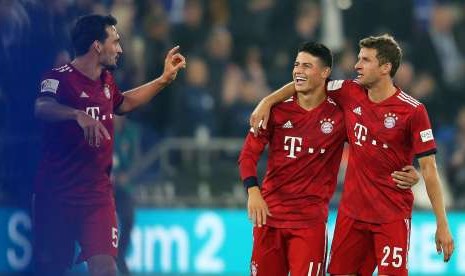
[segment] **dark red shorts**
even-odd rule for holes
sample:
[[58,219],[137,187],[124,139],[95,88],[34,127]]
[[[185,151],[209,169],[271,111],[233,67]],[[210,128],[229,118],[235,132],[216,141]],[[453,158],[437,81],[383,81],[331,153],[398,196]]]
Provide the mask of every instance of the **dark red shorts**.
[[253,249],[250,269],[253,276],[262,275],[287,276],[288,274],[298,276],[312,276],[325,275],[325,266],[327,243],[327,234],[326,223],[320,222],[309,228],[296,229],[282,228],[275,228],[267,226],[259,227],[254,227],[253,240]]
[[79,263],[97,255],[109,255],[116,258],[118,251],[117,247],[118,243],[118,233],[115,209],[114,204],[110,204],[94,206],[72,206],[61,204],[49,199],[47,200],[39,196],[35,196],[33,217],[34,249],[37,265],[49,265],[72,266],[75,254],[75,249],[76,241],[80,245],[81,251],[76,262]]
[[355,220],[339,212],[336,222],[335,230],[331,249],[328,272],[332,274],[348,274],[371,275],[377,265],[378,267],[378,273],[388,275],[408,275],[408,255],[410,231],[410,219],[399,220],[394,222],[382,224],[374,224]]

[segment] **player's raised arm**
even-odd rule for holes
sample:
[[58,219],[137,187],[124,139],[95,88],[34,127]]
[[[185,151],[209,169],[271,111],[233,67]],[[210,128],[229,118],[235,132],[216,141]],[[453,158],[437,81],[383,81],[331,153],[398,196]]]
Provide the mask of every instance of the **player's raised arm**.
[[121,105],[117,109],[117,114],[123,114],[129,112],[142,105],[148,102],[156,95],[165,87],[169,84],[176,78],[177,74],[181,69],[186,67],[186,60],[184,56],[178,52],[179,50],[179,46],[176,46],[167,53],[165,60],[164,66],[164,70],[161,76],[156,79],[145,84],[130,90],[123,93],[124,99]]
[[428,196],[432,205],[434,213],[436,217],[437,228],[435,240],[438,253],[443,253],[445,262],[449,261],[454,249],[454,243],[449,228],[446,215],[441,186],[441,182],[437,170],[435,155],[430,155],[419,158],[419,163],[426,187]]
[[265,129],[269,118],[270,112],[272,106],[287,99],[292,96],[295,92],[294,83],[290,82],[276,91],[262,99],[256,107],[250,117],[249,122],[254,131],[254,135],[257,136],[259,132],[259,128],[262,127]]

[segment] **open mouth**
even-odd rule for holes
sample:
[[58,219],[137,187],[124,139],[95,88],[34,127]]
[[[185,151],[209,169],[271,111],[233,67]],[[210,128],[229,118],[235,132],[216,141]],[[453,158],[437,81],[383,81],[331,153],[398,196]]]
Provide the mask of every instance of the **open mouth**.
[[297,84],[301,84],[307,81],[307,78],[299,76],[296,76],[295,79],[295,83]]

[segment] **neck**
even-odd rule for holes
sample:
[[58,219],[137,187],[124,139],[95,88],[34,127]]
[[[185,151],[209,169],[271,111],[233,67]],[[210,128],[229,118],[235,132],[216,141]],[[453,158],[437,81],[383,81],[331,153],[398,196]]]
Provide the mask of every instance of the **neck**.
[[368,93],[369,99],[373,102],[377,103],[381,102],[395,94],[397,90],[393,83],[391,77],[386,77],[388,78],[383,78],[372,86],[368,88]]
[[94,81],[100,78],[103,68],[98,62],[97,60],[91,57],[87,54],[82,56],[77,57],[71,62],[74,67],[84,75]]
[[299,105],[303,108],[308,111],[313,109],[317,107],[319,105],[326,99],[326,93],[325,89],[323,84],[323,86],[320,86],[313,90],[302,92],[297,92],[297,101]]

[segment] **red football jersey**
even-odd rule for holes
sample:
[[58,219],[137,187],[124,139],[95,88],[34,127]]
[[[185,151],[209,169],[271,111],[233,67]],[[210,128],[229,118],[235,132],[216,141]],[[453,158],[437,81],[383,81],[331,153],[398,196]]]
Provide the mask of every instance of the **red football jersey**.
[[83,131],[75,121],[43,122],[42,146],[41,148],[42,154],[38,169],[36,180],[35,192],[50,195],[59,200],[72,204],[80,204],[84,205],[111,202],[112,198],[112,185],[110,181],[110,175],[112,164],[113,136],[113,111],[123,102],[123,97],[116,85],[110,72],[104,71],[99,79],[95,81],[90,79],[81,73],[70,64],[54,69],[44,75],[38,97],[46,96],[55,98],[58,103],[87,112],[93,118],[101,121],[110,134],[111,140],[103,139],[99,147],[93,147],[85,140]]
[[349,144],[349,158],[339,210],[356,219],[373,223],[386,223],[401,219],[410,218],[414,199],[412,191],[398,188],[392,178],[391,173],[413,163],[413,158],[429,155],[436,152],[436,147],[429,119],[424,105],[398,88],[394,95],[379,103],[370,102],[367,90],[354,81],[335,80],[328,83],[328,93],[341,107],[344,113],[345,122]]
[[280,228],[301,228],[308,227],[316,221],[326,221],[328,213],[328,203],[335,189],[344,142],[346,138],[342,111],[333,100],[329,97],[315,109],[308,111],[299,106],[295,96],[273,107],[266,131],[262,131],[257,138],[252,133],[248,134],[239,158],[239,167],[242,180],[257,175],[257,163],[266,145],[269,144],[267,165],[267,169],[261,189],[261,193],[268,206],[272,216],[267,218],[267,225]]

